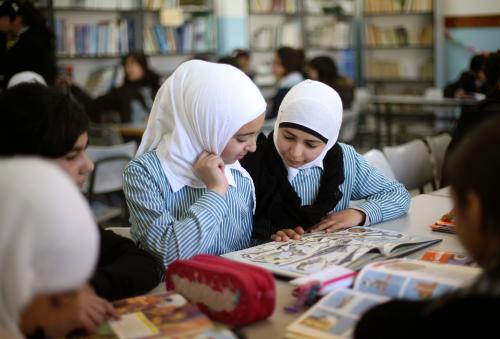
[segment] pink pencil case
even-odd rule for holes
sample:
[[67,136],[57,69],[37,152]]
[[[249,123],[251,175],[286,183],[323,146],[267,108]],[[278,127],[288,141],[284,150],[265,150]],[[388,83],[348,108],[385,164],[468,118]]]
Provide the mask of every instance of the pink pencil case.
[[234,326],[246,325],[269,317],[273,313],[275,306],[275,282],[271,273],[261,268],[216,256],[202,254],[187,260],[177,260],[171,263],[166,272],[166,284],[167,290],[175,290],[194,303],[206,314],[215,321]]

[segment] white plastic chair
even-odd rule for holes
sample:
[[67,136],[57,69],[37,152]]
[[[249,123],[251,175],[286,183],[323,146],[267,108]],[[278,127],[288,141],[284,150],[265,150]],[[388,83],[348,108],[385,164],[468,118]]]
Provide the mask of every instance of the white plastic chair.
[[434,179],[438,185],[441,179],[442,170],[444,163],[445,154],[449,144],[451,141],[451,136],[446,133],[435,136],[425,138],[427,144],[430,150],[431,158],[433,162],[434,174]]
[[121,208],[111,207],[95,199],[96,195],[107,195],[109,199],[109,193],[118,192],[122,191],[123,185],[123,171],[128,162],[134,157],[137,147],[135,140],[124,144],[109,146],[89,146],[87,150],[88,157],[94,162],[95,169],[90,175],[84,186],[84,190],[94,212],[97,224],[121,215],[126,216],[126,203],[122,197]]
[[359,118],[361,113],[366,110],[369,104],[371,95],[369,91],[365,88],[355,88],[354,99],[350,109],[345,109],[343,112],[342,123],[342,127],[340,133],[339,140],[349,143],[353,141],[357,134],[358,130]]
[[88,146],[87,153],[89,157],[94,163],[95,169],[90,175],[88,182],[85,187],[90,200],[94,194],[101,194],[113,192],[121,190],[123,185],[122,178],[122,174],[125,167],[134,156],[137,149],[137,144],[134,140],[123,144],[109,146]]
[[372,149],[362,155],[372,166],[376,168],[381,172],[387,177],[392,179],[396,179],[395,175],[385,155],[380,150],[376,149]]
[[435,190],[436,189],[436,185],[434,181],[434,176],[433,167],[429,151],[426,145],[422,140],[417,139],[404,144],[396,146],[387,146],[382,149],[398,181],[405,185],[408,190],[419,188],[421,193],[423,193],[423,187],[430,182]]

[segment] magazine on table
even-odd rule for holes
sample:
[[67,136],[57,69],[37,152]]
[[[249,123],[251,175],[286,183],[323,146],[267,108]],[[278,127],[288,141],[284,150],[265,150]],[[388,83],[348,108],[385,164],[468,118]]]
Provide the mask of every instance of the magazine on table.
[[331,233],[321,232],[304,234],[300,240],[290,240],[286,242],[271,242],[243,250],[230,253],[223,255],[230,259],[261,266],[279,275],[293,278],[307,275],[321,271],[333,265],[343,266],[353,270],[358,270],[370,262],[401,256],[413,252],[441,241],[441,239],[426,236],[410,235],[374,227],[363,227],[359,226]]
[[161,338],[226,339],[236,339],[235,334],[223,327],[216,327],[209,318],[194,305],[190,303],[180,294],[171,291],[158,294],[146,295],[124,299],[113,302],[113,306],[121,316],[121,320],[111,320],[101,325],[96,332],[88,335],[71,335],[70,338],[93,339],[137,339],[142,338],[146,339]]
[[446,264],[403,258],[398,258],[370,264],[363,268],[356,278],[352,289],[344,288],[337,288],[324,297],[299,318],[287,327],[287,338],[342,338],[352,336],[355,325],[362,314],[373,306],[391,299],[398,298],[417,300],[423,300],[435,298],[469,284],[481,273],[481,268]]

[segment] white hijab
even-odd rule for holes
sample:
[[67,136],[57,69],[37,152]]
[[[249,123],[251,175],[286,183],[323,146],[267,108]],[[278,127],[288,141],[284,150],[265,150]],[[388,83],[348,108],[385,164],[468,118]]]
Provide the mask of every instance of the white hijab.
[[38,83],[42,85],[47,86],[47,84],[43,77],[39,74],[31,71],[24,71],[22,72],[16,73],[16,74],[12,76],[10,80],[8,81],[7,88],[10,88],[19,84],[24,83]]
[[18,338],[23,336],[18,328],[20,313],[36,294],[70,291],[81,286],[90,276],[95,266],[98,250],[98,236],[97,229],[87,203],[70,178],[55,165],[42,160],[31,158],[15,158],[7,160],[0,160],[0,336]]
[[[191,60],[180,65],[161,87],[155,99],[145,132],[136,156],[155,149],[164,171],[174,192],[185,186],[198,188],[206,186],[194,173],[193,164],[201,152],[205,150],[220,156],[229,141],[241,127],[265,112],[266,103],[257,87],[243,72],[233,66],[196,60]],[[249,176],[239,163],[226,164],[225,173],[230,185],[235,185],[230,168],[238,169],[245,176]]]
[[286,122],[298,124],[316,132],[328,140],[326,146],[316,159],[298,168],[293,168],[289,167],[285,164],[288,170],[288,178],[290,183],[300,170],[317,166],[323,168],[323,160],[327,152],[334,146],[337,141],[342,121],[342,102],[337,92],[329,86],[317,81],[309,80],[305,80],[290,89],[283,100],[280,106],[275,124],[273,137],[275,146],[279,153],[277,143],[278,131],[280,124]]

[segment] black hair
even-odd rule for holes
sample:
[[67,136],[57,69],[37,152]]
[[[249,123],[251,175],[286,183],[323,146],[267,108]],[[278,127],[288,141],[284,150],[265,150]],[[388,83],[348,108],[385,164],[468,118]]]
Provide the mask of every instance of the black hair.
[[448,178],[456,197],[459,206],[464,207],[467,201],[466,197],[469,192],[475,192],[478,196],[482,205],[482,217],[481,224],[489,230],[500,233],[500,193],[500,181],[499,177],[500,169],[500,158],[497,153],[500,147],[500,116],[485,120],[480,124],[460,142],[458,146],[452,153],[446,168]]
[[236,59],[237,59],[241,57],[250,58],[250,52],[248,50],[240,49],[235,49],[231,55],[233,57]]
[[497,89],[500,82],[500,50],[495,51],[497,52],[490,53],[486,60],[485,65],[485,75],[487,79],[489,87],[493,89]]
[[121,63],[125,70],[125,65],[127,60],[132,59],[138,63],[142,69],[144,73],[144,75],[142,79],[133,82],[128,79],[126,73],[124,82],[127,84],[135,83],[141,85],[148,86],[152,86],[153,95],[155,95],[159,88],[160,79],[159,75],[149,68],[149,63],[147,57],[144,53],[140,52],[131,52],[122,57]]
[[479,54],[475,55],[471,58],[469,68],[472,71],[477,72],[481,71],[481,70],[485,63],[487,58],[487,56],[483,54]]
[[289,47],[284,46],[279,48],[276,52],[276,54],[279,58],[282,65],[285,70],[285,75],[295,72],[302,72],[304,63],[304,55],[302,51]]
[[1,3],[0,8],[0,17],[8,16],[11,22],[18,16],[21,16],[24,25],[32,27],[44,31],[52,37],[55,37],[52,31],[48,25],[45,17],[41,11],[34,7],[33,3],[28,0],[6,0]]
[[228,55],[220,57],[217,61],[217,63],[226,64],[239,68],[239,66],[235,57]]
[[52,158],[60,158],[72,150],[76,141],[81,134],[88,131],[89,125],[88,117],[80,106],[68,96],[54,89],[46,87],[40,84],[30,83],[22,83],[4,91],[0,96],[0,156],[27,155],[33,155]]
[[332,58],[328,56],[319,56],[314,58],[309,61],[308,65],[316,70],[317,70],[319,78],[318,80],[324,83],[331,85],[337,78],[339,76],[337,66]]

